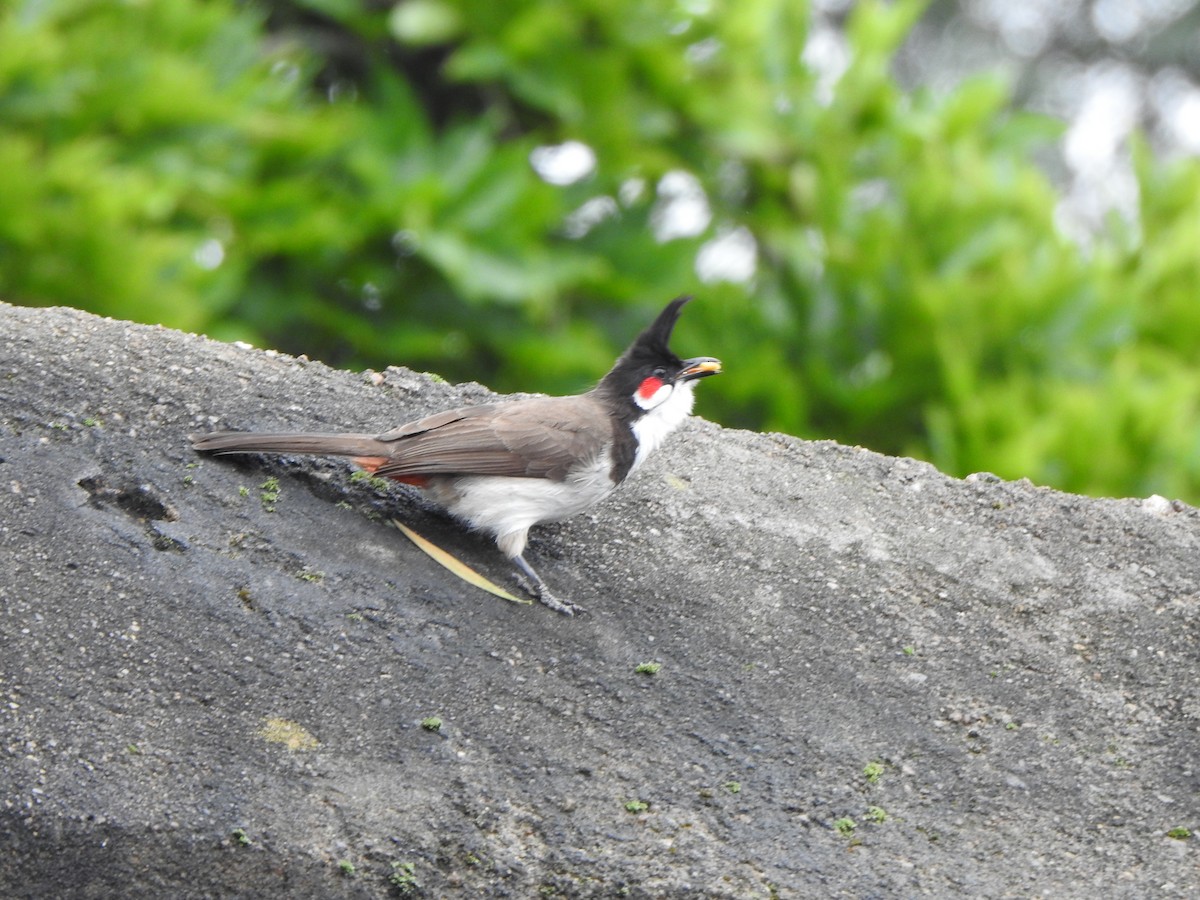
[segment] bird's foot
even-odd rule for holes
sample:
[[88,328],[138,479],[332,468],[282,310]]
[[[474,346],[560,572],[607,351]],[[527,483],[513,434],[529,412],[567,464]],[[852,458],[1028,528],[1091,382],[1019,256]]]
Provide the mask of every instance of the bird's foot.
[[586,609],[576,604],[556,598],[543,583],[533,582],[522,573],[518,573],[515,577],[521,588],[540,603],[552,610],[568,616],[573,616],[579,613],[586,613]]
[[579,613],[587,613],[583,607],[555,597],[542,580],[527,562],[522,557],[518,556],[513,560],[518,570],[515,577],[520,587],[540,603],[555,611],[568,616],[573,616]]
[[573,603],[559,599],[549,592],[544,592],[537,596],[537,600],[542,604],[555,611],[568,616],[574,616],[578,614],[586,614],[587,610],[583,607]]

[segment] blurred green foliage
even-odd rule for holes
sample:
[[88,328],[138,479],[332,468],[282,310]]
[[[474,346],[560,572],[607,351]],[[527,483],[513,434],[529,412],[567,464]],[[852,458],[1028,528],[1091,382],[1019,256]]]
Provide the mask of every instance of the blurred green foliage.
[[[483,381],[500,390],[578,391],[601,374],[627,339],[672,295],[698,293],[676,338],[680,352],[720,355],[730,374],[705,384],[699,411],[726,424],[781,430],[928,458],[952,474],[984,469],[1092,494],[1200,496],[1200,169],[1193,160],[1166,165],[1135,147],[1140,211],[1081,250],[1054,227],[1058,196],[1029,156],[1058,136],[1053,122],[1013,111],[1006,83],[984,75],[942,95],[901,90],[889,62],[924,6],[911,0],[857,3],[848,22],[849,68],[833,81],[804,62],[810,18],[798,0],[576,0],[404,0],[398,4],[321,0],[252,4],[223,0],[12,0],[0,7],[0,298],[23,304],[60,304],[268,345],[350,366],[400,364]],[[718,241],[752,239],[757,267],[750,281],[701,280],[695,262]],[[573,140],[595,152],[595,168],[577,180],[540,177],[530,154]],[[683,191],[702,214],[668,240],[672,193]]]

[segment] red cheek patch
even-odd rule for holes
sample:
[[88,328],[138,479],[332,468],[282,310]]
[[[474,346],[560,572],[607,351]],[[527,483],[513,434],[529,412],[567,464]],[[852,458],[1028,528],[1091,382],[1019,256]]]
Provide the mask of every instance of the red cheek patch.
[[663,381],[656,377],[651,376],[644,379],[638,389],[638,395],[644,399],[649,400],[663,385]]

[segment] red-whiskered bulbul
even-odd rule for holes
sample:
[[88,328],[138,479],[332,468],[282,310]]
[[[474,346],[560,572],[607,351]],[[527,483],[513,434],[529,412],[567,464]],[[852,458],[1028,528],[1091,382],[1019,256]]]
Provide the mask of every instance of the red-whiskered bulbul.
[[530,526],[565,519],[591,507],[624,481],[692,411],[696,381],[721,371],[721,362],[708,356],[682,360],[669,349],[669,338],[683,306],[692,298],[674,299],[628,348],[595,388],[581,395],[514,400],[444,411],[379,434],[276,434],[227,431],[189,437],[197,450],[225,453],[297,453],[347,456],[368,472],[422,488],[437,503],[474,528],[491,533],[502,552],[515,564],[524,588],[546,606],[570,616],[579,608],[554,596],[523,556]]

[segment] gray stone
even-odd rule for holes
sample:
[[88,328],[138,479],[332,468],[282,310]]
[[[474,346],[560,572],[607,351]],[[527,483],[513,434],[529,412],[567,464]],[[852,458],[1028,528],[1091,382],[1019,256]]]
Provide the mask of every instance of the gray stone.
[[457,581],[385,523],[394,516],[507,587],[509,568],[488,539],[467,533],[399,486],[382,493],[335,459],[200,458],[184,435],[209,428],[380,430],[438,409],[489,397],[479,385],[451,385],[401,369],[355,375],[301,359],[69,311],[0,306],[0,894],[6,897],[533,896],[607,897],[900,896],[1194,896],[1200,890],[1194,838],[1168,838],[1172,828],[1198,829],[1200,515],[1182,502],[1091,499],[989,477],[955,481],[923,463],[821,442],[727,430],[696,418],[594,514],[535,531],[529,558],[555,590],[591,611],[575,620],[500,600]]

